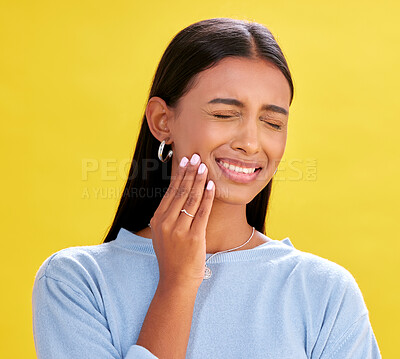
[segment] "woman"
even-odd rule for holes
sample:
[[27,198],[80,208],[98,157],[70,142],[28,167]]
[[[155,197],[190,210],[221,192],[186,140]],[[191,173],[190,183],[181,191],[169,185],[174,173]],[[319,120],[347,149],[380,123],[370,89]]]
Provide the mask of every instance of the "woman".
[[[286,61],[272,34],[261,24],[225,18],[214,18],[195,23],[178,33],[166,49],[155,74],[128,179],[115,219],[103,243],[98,245],[67,248],[52,255],[41,266],[36,276],[33,292],[33,319],[36,350],[39,358],[358,358],[381,358],[361,292],[353,276],[343,267],[326,259],[295,249],[288,237],[281,241],[266,237],[264,225],[273,178],[284,152],[287,135],[289,107],[293,98],[293,84]],[[164,145],[172,148],[165,154]]]

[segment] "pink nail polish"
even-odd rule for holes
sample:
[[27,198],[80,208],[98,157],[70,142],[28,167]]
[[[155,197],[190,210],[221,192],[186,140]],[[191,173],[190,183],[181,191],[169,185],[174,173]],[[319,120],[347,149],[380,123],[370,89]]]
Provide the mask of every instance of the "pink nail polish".
[[180,166],[181,167],[185,167],[189,161],[188,158],[184,157],[181,159]]
[[200,159],[200,156],[199,155],[195,153],[196,154],[193,154],[191,158],[190,163],[193,165],[197,164]]
[[200,174],[204,173],[206,169],[206,165],[203,163],[201,163],[198,169],[198,173]]

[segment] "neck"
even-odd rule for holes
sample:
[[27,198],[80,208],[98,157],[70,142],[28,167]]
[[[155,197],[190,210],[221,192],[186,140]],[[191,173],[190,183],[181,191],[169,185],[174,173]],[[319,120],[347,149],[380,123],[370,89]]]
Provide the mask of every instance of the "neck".
[[[239,246],[245,243],[250,237],[252,233],[252,227],[247,223],[246,214],[246,204],[229,204],[215,198],[209,217],[206,230],[206,253],[210,253],[213,254],[222,251],[228,250]],[[256,231],[251,239],[247,244],[237,250],[244,250],[254,247]]]

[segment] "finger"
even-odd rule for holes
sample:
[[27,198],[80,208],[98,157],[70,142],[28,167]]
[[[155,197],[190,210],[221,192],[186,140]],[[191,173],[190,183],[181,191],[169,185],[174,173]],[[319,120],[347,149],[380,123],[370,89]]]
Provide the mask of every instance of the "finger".
[[[168,220],[175,224],[181,213],[181,209],[182,209],[193,186],[193,183],[197,173],[197,170],[200,164],[200,157],[196,154],[194,154],[191,159],[186,169],[183,180],[181,181],[179,189],[175,193],[175,195],[167,211]],[[191,218],[183,213],[181,214]],[[197,159],[197,162],[194,160]]]
[[203,194],[202,200],[194,218],[191,225],[191,229],[196,233],[205,233],[209,217],[213,203],[215,194],[215,185],[213,181],[209,180]]
[[[204,190],[204,186],[207,176],[207,166],[203,163],[201,163],[198,168],[195,177],[193,185],[189,194],[182,208],[186,210],[190,214],[195,215],[198,209],[202,199]],[[181,212],[178,218],[176,223],[176,227],[190,229],[193,217]]]
[[175,177],[171,179],[169,186],[163,197],[160,202],[159,206],[155,212],[161,214],[166,212],[174,198],[176,193],[180,186],[185,174],[187,167],[189,161],[187,157],[183,156],[179,164],[177,173]]

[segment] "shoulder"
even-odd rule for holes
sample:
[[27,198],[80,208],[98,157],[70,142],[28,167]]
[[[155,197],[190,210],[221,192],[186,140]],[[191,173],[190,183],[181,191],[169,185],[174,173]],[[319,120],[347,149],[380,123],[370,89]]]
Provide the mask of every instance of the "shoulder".
[[295,248],[288,236],[287,237],[279,241],[275,240],[259,248],[266,248],[264,255],[268,256],[268,261],[275,271],[270,268],[261,274],[271,279],[271,275],[290,289],[289,293],[294,296],[295,301],[299,303],[312,303],[314,308],[326,305],[341,302],[345,296],[354,298],[354,301],[358,301],[359,306],[363,307],[363,299],[357,283],[351,272],[343,266],[333,261],[318,255]]
[[35,283],[44,277],[51,278],[55,280],[62,281],[66,283],[72,283],[76,282],[84,277],[94,277],[99,270],[100,264],[107,256],[112,251],[116,249],[108,243],[101,243],[103,244],[70,247],[59,250],[47,257],[37,270],[35,277]]
[[264,236],[266,243],[258,248],[262,249],[265,248],[264,254],[268,256],[268,260],[279,269],[279,274],[282,279],[297,280],[301,282],[311,283],[315,286],[326,288],[330,286],[335,287],[335,291],[340,287],[344,287],[355,283],[355,279],[349,270],[343,266],[333,261],[318,255],[298,249],[292,243],[289,237],[279,240],[272,240],[268,237]]
[[113,268],[114,262],[118,262],[118,247],[114,246],[110,242],[96,245],[78,246],[65,248],[57,251],[46,258],[37,271],[34,280],[32,292],[33,296],[33,301],[41,300],[48,299],[56,295],[60,299],[66,297],[77,296],[85,301],[88,301],[97,308],[102,308],[102,295],[101,293],[105,278],[111,271],[107,268]]
[[284,256],[280,256],[276,262],[279,268],[281,279],[285,281],[285,285],[292,288],[292,293],[296,293],[296,296],[299,302],[307,302],[312,304],[313,308],[326,308],[334,310],[339,310],[341,304],[349,304],[349,310],[356,308],[360,314],[367,311],[363,296],[354,276],[347,268],[331,260],[315,254],[297,249],[293,245],[287,237],[280,242],[289,248]]
[[339,285],[345,285],[349,282],[354,281],[354,277],[348,269],[341,265],[333,261],[328,259],[309,252],[299,251],[302,264],[304,270],[307,270],[308,275],[312,278],[318,280],[322,280],[326,282],[333,282]]
[[[296,305],[304,309],[311,326],[309,330],[312,334],[313,352],[317,358],[338,358],[350,352],[354,353],[357,358],[367,358],[367,351],[373,351],[379,352],[369,320],[369,312],[361,290],[353,274],[346,268],[335,262],[308,252],[297,251],[297,263],[291,273],[293,277],[291,281]],[[381,357],[376,354],[376,358]]]
[[315,254],[294,248],[288,237],[281,241],[292,247],[293,250],[290,257],[291,266],[293,270],[293,274],[300,276],[306,280],[311,281],[316,284],[319,283],[325,286],[334,285],[336,288],[341,287],[346,287],[355,283],[355,278],[349,270],[343,266],[331,260]]
[[345,267],[335,262],[314,254],[307,252],[296,250],[297,255],[290,274],[293,277],[291,281],[300,293],[299,297],[319,313],[321,321],[328,320],[327,316],[331,316],[332,321],[338,316],[349,319],[353,318],[355,320],[368,312],[365,301],[359,286],[353,274]]

